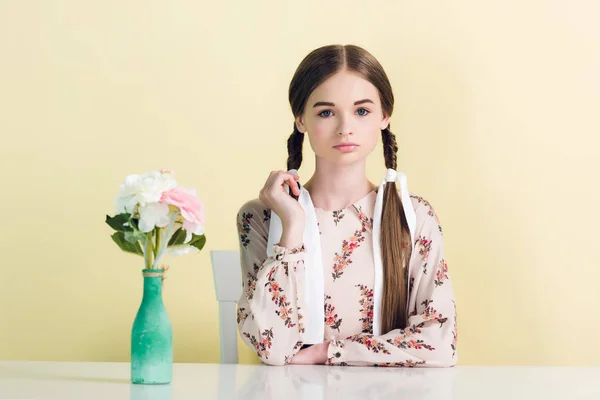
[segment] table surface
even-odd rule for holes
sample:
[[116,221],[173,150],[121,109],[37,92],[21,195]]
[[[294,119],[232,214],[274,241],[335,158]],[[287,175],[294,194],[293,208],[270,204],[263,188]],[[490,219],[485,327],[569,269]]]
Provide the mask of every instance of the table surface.
[[512,367],[458,366],[450,368],[408,368],[344,367],[292,365],[285,366],[179,363],[173,364],[173,381],[165,385],[142,385],[130,383],[130,364],[126,362],[58,362],[36,361],[0,361],[0,399],[130,399],[134,400],[227,399],[283,399],[287,400],[354,399],[395,399],[404,398],[412,400],[481,399],[600,399],[600,367]]

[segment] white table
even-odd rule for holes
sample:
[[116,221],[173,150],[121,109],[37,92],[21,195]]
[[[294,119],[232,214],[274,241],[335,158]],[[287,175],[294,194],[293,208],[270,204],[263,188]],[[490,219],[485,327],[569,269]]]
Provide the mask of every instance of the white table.
[[263,365],[231,365],[174,363],[173,380],[169,385],[134,385],[130,383],[130,363],[122,363],[7,361],[0,361],[0,399],[111,399],[153,400],[268,399],[300,400],[343,399],[433,399],[437,400],[456,399],[546,399],[600,399],[600,367],[482,367],[462,366],[441,369],[425,368],[335,367],[321,366],[293,366],[275,367]]

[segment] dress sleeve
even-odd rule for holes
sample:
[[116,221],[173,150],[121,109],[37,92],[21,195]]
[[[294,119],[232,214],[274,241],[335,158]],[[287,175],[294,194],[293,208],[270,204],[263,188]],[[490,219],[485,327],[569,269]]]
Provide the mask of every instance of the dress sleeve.
[[457,319],[455,299],[446,261],[444,257],[443,237],[440,222],[430,204],[422,199],[426,203],[417,207],[417,227],[415,237],[415,244],[411,258],[411,276],[409,280],[409,304],[414,306],[409,315],[407,326],[403,329],[395,329],[381,336],[365,333],[357,334],[345,339],[331,341],[328,350],[328,365],[346,365],[404,367],[450,367],[456,365],[458,359],[457,350]]
[[268,257],[266,251],[270,210],[248,202],[237,213],[237,226],[240,242],[240,257],[242,273],[242,293],[238,302],[237,319],[238,330],[243,340],[259,357],[263,363],[274,365],[286,365],[302,346],[302,335],[304,331],[301,312],[304,308],[299,302],[297,293],[303,293],[303,288],[298,286],[303,283],[305,249],[303,244],[293,248],[287,248],[275,243],[273,256]]

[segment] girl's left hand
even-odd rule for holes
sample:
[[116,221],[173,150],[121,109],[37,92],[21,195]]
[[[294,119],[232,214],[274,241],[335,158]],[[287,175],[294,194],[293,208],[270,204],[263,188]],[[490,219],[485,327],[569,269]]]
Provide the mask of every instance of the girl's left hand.
[[327,354],[329,343],[329,341],[319,344],[315,344],[307,348],[299,350],[292,359],[289,364],[302,364],[306,365],[319,364],[324,364],[327,360]]

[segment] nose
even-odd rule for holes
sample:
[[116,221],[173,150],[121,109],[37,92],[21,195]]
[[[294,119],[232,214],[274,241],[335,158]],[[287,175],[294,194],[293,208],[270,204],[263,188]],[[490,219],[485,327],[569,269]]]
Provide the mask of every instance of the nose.
[[338,130],[340,136],[349,135],[353,135],[352,130],[350,118],[346,117],[342,117],[339,125]]

